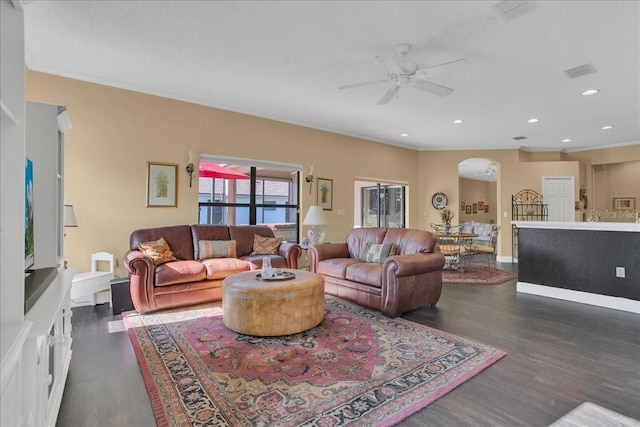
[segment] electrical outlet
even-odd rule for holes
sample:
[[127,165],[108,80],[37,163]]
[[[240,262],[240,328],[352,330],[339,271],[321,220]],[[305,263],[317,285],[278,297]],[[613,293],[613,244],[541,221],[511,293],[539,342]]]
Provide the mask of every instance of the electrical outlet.
[[616,267],[616,277],[621,278],[625,278],[625,267]]

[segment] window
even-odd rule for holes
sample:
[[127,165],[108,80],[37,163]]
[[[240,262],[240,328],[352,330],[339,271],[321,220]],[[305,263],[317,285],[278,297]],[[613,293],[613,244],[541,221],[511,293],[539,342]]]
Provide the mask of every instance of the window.
[[[223,224],[228,225],[261,224],[270,226],[276,236],[288,241],[298,241],[299,203],[299,167],[286,165],[262,164],[257,162],[244,164],[236,159],[236,163],[217,163],[212,160],[204,163],[215,163],[216,172],[202,173],[199,182],[199,224]],[[224,170],[220,171],[219,166],[234,172],[226,175]],[[204,164],[201,160],[201,171]]]
[[360,217],[356,219],[356,224],[365,227],[378,227],[401,228],[405,227],[405,219],[406,187],[401,185],[391,184],[382,184],[378,183],[374,185],[370,182],[356,182],[356,206],[359,206]]

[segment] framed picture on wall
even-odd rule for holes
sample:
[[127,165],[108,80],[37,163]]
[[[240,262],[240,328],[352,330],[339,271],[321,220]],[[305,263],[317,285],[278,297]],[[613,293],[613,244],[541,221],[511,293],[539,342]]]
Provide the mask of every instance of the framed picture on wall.
[[482,212],[484,209],[484,203],[483,201],[479,201],[478,204],[478,210]]
[[465,212],[465,202],[461,202],[460,205],[460,210],[461,212]]
[[473,203],[473,204],[472,207],[473,205],[472,211],[473,209],[473,214],[477,214],[478,212],[478,205],[477,203]]
[[178,164],[147,162],[147,207],[177,207],[177,172]]
[[325,210],[332,210],[332,179],[318,178],[317,185],[317,205],[322,207]]
[[635,198],[633,197],[615,197],[617,198],[613,198],[613,209],[620,210],[631,210],[635,209]]
[[469,205],[466,205],[466,214],[471,214],[472,212],[472,207],[469,203]]
[[489,213],[489,205],[484,205],[484,213]]

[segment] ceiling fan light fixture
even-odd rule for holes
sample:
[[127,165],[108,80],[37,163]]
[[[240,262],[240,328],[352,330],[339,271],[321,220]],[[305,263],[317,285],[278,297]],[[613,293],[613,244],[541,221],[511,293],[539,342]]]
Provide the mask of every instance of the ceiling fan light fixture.
[[590,89],[581,93],[582,96],[590,96],[598,93],[600,91],[597,89]]
[[565,143],[571,142],[571,139],[567,138],[564,139],[560,142]]
[[461,119],[456,119],[452,121],[454,122],[452,123],[457,124],[461,124],[465,121]]
[[528,120],[528,122],[529,124],[538,123],[539,121],[540,120],[536,118],[532,118]]
[[407,137],[410,135],[407,133],[401,133],[400,136],[403,137]]
[[614,126],[610,125],[606,125],[602,127],[601,126],[601,130],[608,130],[613,129]]

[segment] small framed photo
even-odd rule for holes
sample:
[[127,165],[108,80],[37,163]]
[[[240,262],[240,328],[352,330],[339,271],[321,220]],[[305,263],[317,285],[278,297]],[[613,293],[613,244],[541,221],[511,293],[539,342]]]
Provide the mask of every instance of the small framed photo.
[[635,197],[615,197],[617,198],[613,198],[613,209],[618,210],[634,210],[636,206],[635,199]]
[[332,179],[318,178],[317,183],[317,205],[322,207],[324,211],[325,210],[332,210],[332,199],[333,195],[332,186]]
[[473,209],[473,214],[477,214],[478,212],[478,205],[477,203],[473,203],[473,207],[472,211]]
[[472,207],[469,203],[467,206],[466,204],[466,214],[471,214],[472,212]]
[[178,164],[165,163],[147,162],[147,207],[177,207],[177,174]]
[[486,204],[484,206],[484,213],[489,213],[489,206],[490,205]]
[[460,202],[460,211],[463,212],[465,211],[466,205],[465,207],[465,202]]
[[484,209],[484,203],[483,201],[479,201],[478,204],[478,209],[481,213]]

